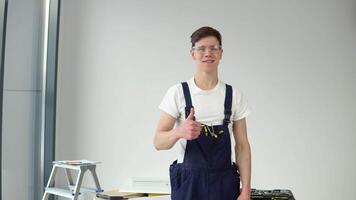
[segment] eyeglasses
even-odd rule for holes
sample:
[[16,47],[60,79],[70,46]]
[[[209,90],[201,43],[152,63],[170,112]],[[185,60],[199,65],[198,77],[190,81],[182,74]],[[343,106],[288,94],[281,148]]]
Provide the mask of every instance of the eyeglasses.
[[211,46],[202,46],[192,47],[192,51],[193,50],[200,54],[204,54],[207,49],[210,53],[215,54],[219,52],[220,49],[221,51],[221,46],[219,45],[215,45]]

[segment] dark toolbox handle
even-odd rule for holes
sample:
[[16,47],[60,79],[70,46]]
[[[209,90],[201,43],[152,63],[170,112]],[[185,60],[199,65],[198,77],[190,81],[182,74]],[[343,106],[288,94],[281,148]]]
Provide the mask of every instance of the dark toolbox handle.
[[96,196],[98,198],[108,200],[123,200],[127,198],[121,197],[112,197],[108,195],[99,193],[97,193]]

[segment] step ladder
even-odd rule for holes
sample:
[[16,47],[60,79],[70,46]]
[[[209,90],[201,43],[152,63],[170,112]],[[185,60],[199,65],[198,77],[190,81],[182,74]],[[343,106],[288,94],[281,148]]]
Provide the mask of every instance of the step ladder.
[[[47,200],[50,194],[54,195],[68,198],[72,200],[77,200],[79,195],[82,194],[79,192],[92,192],[94,193],[103,192],[100,186],[97,175],[95,169],[98,162],[94,162],[79,164],[67,164],[61,161],[54,161],[52,170],[43,196],[42,200]],[[65,170],[68,186],[67,188],[54,187],[54,182],[57,171],[60,167]],[[85,188],[81,187],[82,182],[85,172],[89,170],[93,177],[95,184],[96,188]],[[71,171],[74,170],[79,171],[76,182],[74,184]]]

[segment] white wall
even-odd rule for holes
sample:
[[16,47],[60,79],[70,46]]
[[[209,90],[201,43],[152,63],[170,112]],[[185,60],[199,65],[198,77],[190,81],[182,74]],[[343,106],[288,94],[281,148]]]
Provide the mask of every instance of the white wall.
[[37,173],[36,164],[37,159],[35,154],[36,146],[36,139],[38,139],[38,131],[36,126],[38,113],[38,102],[40,95],[40,89],[39,80],[40,76],[39,55],[39,39],[40,1],[34,0],[10,0],[8,3],[8,12],[6,38],[4,72],[3,112],[2,145],[2,164],[1,168],[2,172],[2,193],[0,199],[23,199],[30,200],[37,199],[35,192],[37,186],[35,182]]
[[159,114],[158,105],[169,86],[192,77],[195,65],[189,56],[190,34],[202,25],[211,25],[222,32],[224,53],[219,72],[220,79],[244,91],[254,112],[247,120],[249,137],[252,148],[252,187],[261,189],[290,188],[298,199],[343,199],[352,198],[356,177],[355,134],[356,70],[356,2],[351,0],[271,1],[199,1],[174,3],[161,0],[146,2],[140,1],[88,0],[74,1],[64,0],[62,6],[60,36],[58,89],[56,159],[87,159],[103,161],[98,167],[99,177],[105,190],[129,184],[132,177],[168,177],[168,166],[175,158],[175,150],[158,152],[153,149],[152,141]]

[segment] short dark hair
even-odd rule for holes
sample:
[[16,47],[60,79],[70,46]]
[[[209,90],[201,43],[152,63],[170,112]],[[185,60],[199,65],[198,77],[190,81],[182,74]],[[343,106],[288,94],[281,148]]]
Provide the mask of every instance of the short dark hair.
[[221,38],[221,34],[217,30],[213,28],[208,26],[205,26],[198,29],[192,33],[191,38],[192,47],[194,47],[195,43],[199,41],[201,39],[206,37],[211,36],[215,37],[219,42],[220,47],[222,44]]

